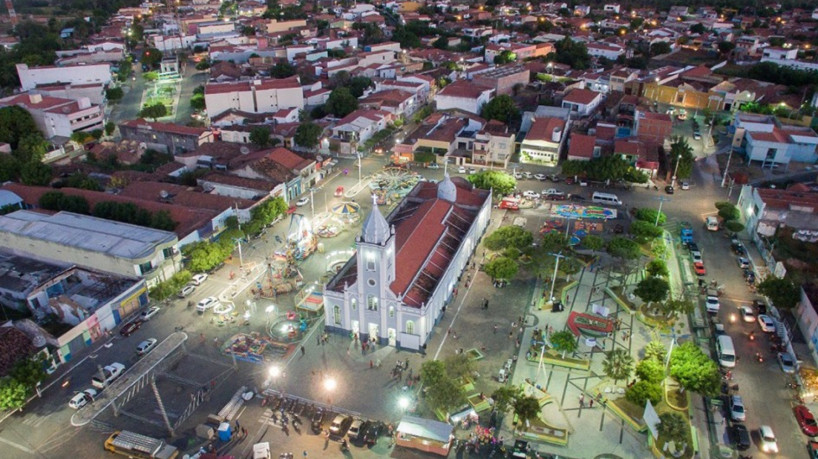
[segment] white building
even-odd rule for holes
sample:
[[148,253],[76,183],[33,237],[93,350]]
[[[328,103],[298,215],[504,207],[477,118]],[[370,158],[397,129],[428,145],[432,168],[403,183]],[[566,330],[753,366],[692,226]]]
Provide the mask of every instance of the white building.
[[743,152],[747,160],[761,162],[762,167],[770,167],[785,166],[791,161],[813,163],[818,162],[818,135],[810,127],[780,126],[774,117],[741,113],[736,115],[734,126],[735,131],[733,145],[738,146],[739,150]]
[[813,71],[818,71],[818,63],[810,61],[797,60],[797,54],[800,49],[796,47],[790,48],[779,48],[769,47],[763,49],[761,62],[771,62],[783,66],[798,70]]
[[88,98],[82,98],[75,100],[27,93],[0,99],[0,107],[16,105],[25,109],[31,114],[38,128],[46,138],[51,139],[58,137],[69,139],[72,133],[80,131],[88,131],[104,128],[104,113],[101,106],[92,104]]
[[331,142],[338,142],[339,146],[338,152],[342,154],[349,154],[354,152],[358,146],[362,145],[376,133],[386,128],[389,122],[393,121],[393,115],[385,110],[359,109],[351,113],[337,122],[332,129],[332,137]]
[[294,76],[286,79],[258,79],[250,81],[244,81],[221,83],[208,83],[205,88],[205,102],[209,116],[214,116],[231,109],[252,113],[273,113],[286,108],[295,108],[302,109],[304,105],[304,96],[298,77]]
[[565,142],[567,128],[566,121],[558,118],[547,117],[543,118],[536,118],[531,124],[530,128],[521,144],[520,150],[521,154],[521,162],[528,163],[537,163],[552,166],[556,166],[559,160],[560,152]]
[[464,80],[458,80],[448,85],[438,92],[435,98],[438,110],[457,109],[475,114],[479,114],[484,104],[488,102],[494,93],[494,89],[483,87]]
[[491,207],[491,192],[477,189],[460,177],[452,179],[447,175],[439,184],[420,182],[386,219],[376,206],[365,220],[361,235],[357,240],[358,251],[326,285],[323,293],[327,328],[335,332],[358,334],[361,340],[374,340],[381,344],[422,351],[431,337],[435,325],[452,299],[457,280],[473,253],[489,222]]
[[21,84],[21,90],[26,91],[32,89],[39,85],[48,85],[56,83],[68,83],[77,85],[94,83],[106,85],[110,83],[112,78],[109,64],[81,65],[56,67],[58,66],[47,66],[30,68],[27,64],[16,64],[16,68]]
[[570,110],[571,114],[581,117],[587,116],[593,113],[602,102],[603,98],[601,93],[585,89],[573,89],[564,97],[561,106]]
[[587,43],[588,54],[594,57],[603,57],[612,61],[616,61],[618,57],[625,54],[626,52],[625,48],[619,45],[608,43],[593,42],[591,43]]

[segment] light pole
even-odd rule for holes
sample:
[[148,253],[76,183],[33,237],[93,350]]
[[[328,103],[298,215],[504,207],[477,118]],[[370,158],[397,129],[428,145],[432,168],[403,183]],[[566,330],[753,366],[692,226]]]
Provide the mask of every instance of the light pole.
[[678,167],[682,157],[682,153],[677,156],[677,159],[672,178],[672,182],[671,187],[675,187],[676,184]]
[[328,403],[332,406],[332,393],[336,389],[337,385],[336,380],[332,377],[327,377],[324,381],[324,387],[327,392],[328,399]]
[[555,269],[552,278],[552,282],[550,291],[549,296],[549,300],[553,302],[553,295],[555,287],[556,277],[558,270],[559,263],[561,258],[565,258],[565,256],[561,254],[561,250],[560,252],[555,254],[553,253],[549,254],[556,257]]
[[359,153],[357,154],[358,158],[358,167],[359,177],[359,181],[358,185],[360,186],[360,185],[362,181],[362,155]]
[[671,199],[664,197],[658,197],[654,199],[656,199],[660,202],[654,226],[658,227],[658,223],[661,215],[663,203],[667,201],[671,201]]
[[725,187],[729,167],[734,149],[733,145],[731,144],[730,150],[722,179],[721,184],[721,188]]
[[281,368],[276,365],[273,366],[268,369],[268,374],[270,378],[270,386],[271,386],[277,381],[279,377],[283,375]]
[[314,203],[314,187],[312,187],[309,189],[310,195],[310,201],[312,217],[313,219],[315,218]]

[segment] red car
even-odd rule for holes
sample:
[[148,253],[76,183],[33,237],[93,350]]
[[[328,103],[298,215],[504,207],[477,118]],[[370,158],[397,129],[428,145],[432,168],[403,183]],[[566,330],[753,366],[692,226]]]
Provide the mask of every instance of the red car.
[[694,269],[696,273],[698,276],[702,276],[706,275],[706,270],[703,264],[703,262],[695,262],[694,265]]
[[793,410],[797,421],[803,433],[809,436],[814,436],[818,435],[818,424],[809,409],[804,405],[797,405]]
[[140,320],[136,320],[127,324],[121,329],[120,334],[125,337],[127,337],[134,333],[134,332],[140,328],[143,322]]

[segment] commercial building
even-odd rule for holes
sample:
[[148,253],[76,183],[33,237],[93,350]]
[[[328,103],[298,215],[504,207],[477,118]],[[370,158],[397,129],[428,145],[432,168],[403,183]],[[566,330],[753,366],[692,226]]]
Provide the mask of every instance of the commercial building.
[[213,134],[211,130],[203,127],[193,127],[172,123],[149,122],[143,119],[125,121],[118,126],[123,139],[143,143],[149,148],[175,155],[195,150],[203,144],[213,142]]
[[30,68],[27,64],[21,63],[16,65],[16,69],[21,83],[21,90],[26,91],[33,89],[39,85],[48,85],[57,83],[84,84],[90,84],[94,83],[106,85],[110,83],[112,78],[109,64],[78,65],[56,66],[47,66]]
[[528,163],[537,163],[552,166],[556,166],[559,160],[561,150],[565,141],[567,128],[566,121],[558,118],[548,117],[536,118],[532,123],[521,144],[520,150],[521,154],[521,162]]
[[304,96],[298,77],[293,77],[282,79],[258,79],[254,80],[222,83],[210,83],[205,86],[205,101],[209,116],[214,116],[231,109],[252,113],[273,113],[286,108],[304,109]]
[[362,233],[357,239],[357,252],[325,286],[323,295],[326,314],[326,327],[333,332],[358,335],[361,340],[374,340],[381,344],[414,350],[424,349],[446,307],[452,300],[456,281],[468,263],[489,222],[491,207],[491,192],[475,188],[462,177],[452,179],[447,175],[440,183],[420,182],[385,219],[376,205],[364,222]]
[[530,71],[521,65],[507,65],[509,66],[496,67],[474,73],[472,77],[472,83],[494,89],[496,95],[511,95],[514,87],[518,85],[525,86],[530,82]]
[[25,109],[31,114],[39,130],[49,139],[61,138],[67,141],[74,132],[102,129],[104,125],[104,113],[101,106],[92,104],[88,98],[81,98],[77,101],[73,100],[36,94],[28,94],[24,93],[0,100],[0,107],[16,105]]

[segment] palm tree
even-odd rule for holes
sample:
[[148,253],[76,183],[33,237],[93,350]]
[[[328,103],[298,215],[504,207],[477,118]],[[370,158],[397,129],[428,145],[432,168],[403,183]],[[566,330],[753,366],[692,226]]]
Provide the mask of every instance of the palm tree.
[[603,370],[606,375],[614,380],[615,385],[619,380],[628,379],[634,370],[634,359],[626,350],[620,349],[619,349],[608,352],[606,358],[603,362]]
[[664,413],[659,416],[660,422],[658,429],[659,434],[664,436],[669,441],[673,441],[679,445],[685,443],[688,437],[688,429],[685,419],[677,413]]

